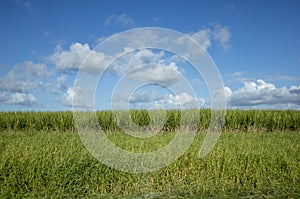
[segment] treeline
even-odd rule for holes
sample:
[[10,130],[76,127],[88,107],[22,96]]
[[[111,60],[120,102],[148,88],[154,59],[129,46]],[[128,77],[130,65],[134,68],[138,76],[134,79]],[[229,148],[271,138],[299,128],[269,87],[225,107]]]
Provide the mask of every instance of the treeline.
[[[260,132],[283,131],[300,131],[300,111],[292,110],[226,110],[225,124],[223,130],[225,132]],[[76,131],[72,112],[0,112],[0,130],[33,131],[45,130],[50,131]],[[160,129],[163,132],[171,132],[179,129],[181,124],[181,117],[183,113],[179,110],[156,111],[150,114],[145,110],[130,110],[130,117],[137,126],[144,127],[151,126],[151,114],[159,114],[164,117],[164,122]],[[198,132],[205,132],[208,128],[210,122],[211,112],[209,109],[203,109],[199,110],[184,110],[185,120],[187,114],[190,121],[198,121]],[[101,128],[105,131],[120,131],[120,121],[118,121],[112,111],[100,111],[96,113]]]

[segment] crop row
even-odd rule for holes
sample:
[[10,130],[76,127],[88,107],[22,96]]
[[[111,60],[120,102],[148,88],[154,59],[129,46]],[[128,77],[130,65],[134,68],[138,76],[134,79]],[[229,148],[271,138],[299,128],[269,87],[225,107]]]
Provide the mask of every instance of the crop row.
[[[197,129],[200,132],[206,131],[210,123],[211,111],[208,109],[202,109],[200,110],[186,110],[182,111],[178,110],[158,110],[150,112],[145,110],[131,110],[129,116],[125,114],[125,112],[100,111],[96,113],[99,124],[104,131],[119,131],[126,127],[133,124],[141,129],[145,129],[149,127],[160,129],[160,131],[173,131],[181,128],[185,128],[184,124],[192,124],[196,123]],[[225,124],[223,130],[227,132],[238,131],[256,132],[257,131],[269,132],[274,131],[300,131],[300,111],[290,110],[283,111],[277,110],[226,110]],[[34,130],[69,131],[75,131],[75,127],[72,112],[0,112],[0,130]],[[190,120],[186,123],[182,122],[184,115],[184,120]]]

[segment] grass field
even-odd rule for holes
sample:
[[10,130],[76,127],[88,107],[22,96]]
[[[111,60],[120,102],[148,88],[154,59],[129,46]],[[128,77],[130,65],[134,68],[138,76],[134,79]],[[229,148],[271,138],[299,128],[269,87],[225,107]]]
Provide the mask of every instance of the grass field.
[[[227,110],[226,115],[224,129],[223,127],[224,132],[257,132],[290,131],[300,131],[300,111],[289,110],[285,111],[275,110]],[[0,115],[0,130],[13,130],[30,131],[34,130],[59,131],[75,131],[73,116],[72,112],[2,112]],[[198,123],[198,132],[206,132],[210,122],[211,112],[208,108],[199,110],[185,110],[190,112],[191,117],[189,119]],[[100,125],[103,130],[108,132],[121,131],[115,120],[114,113],[110,111],[102,111],[97,113],[98,120]],[[165,123],[162,129],[163,132],[171,132],[179,129],[181,114],[181,110],[167,110],[166,113]],[[131,110],[130,116],[134,122],[142,126],[149,124],[149,113],[144,110]],[[165,111],[155,111],[155,114],[161,115]]]
[[[72,198],[76,197],[97,198],[300,198],[300,149],[299,112],[295,111],[288,112],[284,111],[260,111],[234,111],[228,113],[226,117],[225,132],[221,136],[212,152],[203,159],[199,159],[198,155],[205,133],[198,133],[190,149],[178,160],[161,170],[150,173],[138,174],[127,173],[115,170],[102,164],[92,157],[82,144],[72,125],[72,113],[68,112],[52,113],[1,113],[0,150],[0,198]],[[110,118],[102,111],[99,118],[102,122],[107,119],[107,136],[121,147],[136,152],[144,152],[150,148],[154,150],[168,143],[174,137],[174,132],[166,128],[164,133],[159,134],[149,140],[138,142],[121,132],[109,129]],[[228,122],[235,119],[235,128],[229,126]],[[172,116],[167,120],[170,122],[177,119]],[[264,119],[267,124],[259,122],[260,117]],[[175,128],[175,126],[169,125],[170,129]],[[208,118],[209,114],[201,116]],[[138,146],[149,146],[144,148]],[[101,117],[103,113],[105,118]]]

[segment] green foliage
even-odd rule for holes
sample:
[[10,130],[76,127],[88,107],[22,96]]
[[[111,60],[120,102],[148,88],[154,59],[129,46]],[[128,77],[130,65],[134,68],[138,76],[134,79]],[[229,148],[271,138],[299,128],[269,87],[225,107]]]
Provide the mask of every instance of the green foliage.
[[[99,124],[104,131],[110,132],[123,130],[119,126],[127,126],[131,125],[128,120],[128,118],[132,120],[137,126],[145,128],[149,125],[156,128],[161,127],[157,124],[164,122],[160,129],[162,132],[172,132],[180,129],[191,129],[191,128],[183,125],[193,123],[198,125],[198,132],[205,132],[208,128],[210,122],[211,112],[209,109],[202,109],[200,110],[186,110],[182,111],[178,110],[153,110],[149,112],[145,110],[131,110],[129,113],[130,117],[124,117],[121,115],[127,113],[124,111],[119,111],[115,112],[109,111],[101,111],[96,113]],[[246,132],[257,132],[288,131],[300,131],[300,111],[289,110],[285,111],[273,110],[227,110],[226,113],[224,131],[227,132],[241,131]],[[38,131],[42,130],[53,131],[73,131],[75,130],[72,112],[2,112],[0,115],[0,130],[7,130]],[[151,120],[151,116],[155,115],[160,122]],[[118,114],[118,118],[113,114]],[[183,118],[188,121],[182,121]]]
[[227,110],[226,115],[225,131],[235,131],[258,132],[262,132],[283,131],[300,131],[300,111],[286,110],[288,111],[274,110]]
[[72,112],[0,112],[0,130],[25,130],[31,131],[35,130],[38,131],[42,130],[61,131],[74,131],[74,125],[73,116]]
[[[189,150],[176,161],[163,169],[152,173],[138,174],[125,173],[108,167],[94,159],[84,147],[76,133],[53,131],[46,131],[30,132],[5,130],[0,133],[0,198],[81,198],[85,197],[100,198],[300,198],[300,192],[300,136],[299,132],[257,133],[228,133],[222,134],[217,144],[208,156],[202,159],[197,158],[199,150],[205,134],[198,134]],[[148,141],[141,139],[136,141],[120,132],[107,133],[109,139],[126,149],[138,152],[160,148],[172,140],[174,133],[159,134]]]
[[149,112],[146,110],[141,110],[135,111],[137,110],[131,110],[130,112],[130,116],[132,120],[136,125],[141,126],[148,126],[150,124],[151,120],[150,115],[149,117]]

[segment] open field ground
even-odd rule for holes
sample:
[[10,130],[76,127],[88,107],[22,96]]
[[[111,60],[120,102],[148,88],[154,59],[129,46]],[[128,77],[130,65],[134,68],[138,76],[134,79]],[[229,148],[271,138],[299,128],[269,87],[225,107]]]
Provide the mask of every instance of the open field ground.
[[[237,111],[227,113],[225,129],[214,149],[204,159],[199,159],[198,152],[206,133],[199,133],[188,151],[175,162],[161,170],[150,173],[140,174],[134,174],[118,171],[108,167],[94,159],[84,147],[75,131],[67,126],[72,124],[72,113],[1,113],[0,150],[0,198],[59,198],[63,197],[122,198],[300,198],[300,150],[299,111],[263,112],[252,111],[248,112]],[[175,134],[166,128],[165,132],[146,140],[135,139],[117,131],[112,131],[107,124],[109,139],[126,150],[137,152],[145,152],[150,149],[154,150],[168,144]],[[229,128],[229,121],[235,119],[241,123],[232,124],[240,128]],[[167,121],[171,122],[176,117],[171,115]],[[101,121],[110,119],[106,114],[105,118],[99,117]],[[259,123],[259,118],[264,119],[264,123]],[[279,118],[275,123],[275,117]],[[40,124],[37,119],[44,123]]]

